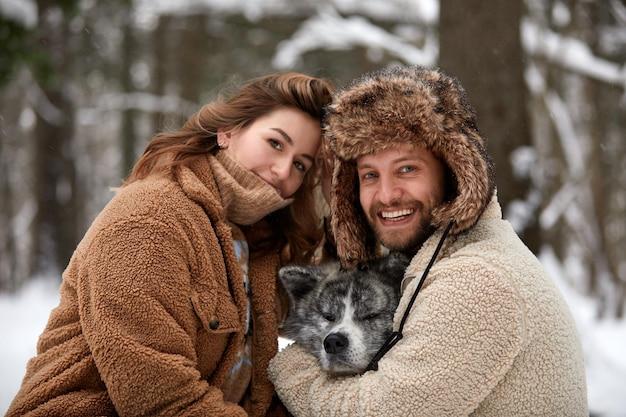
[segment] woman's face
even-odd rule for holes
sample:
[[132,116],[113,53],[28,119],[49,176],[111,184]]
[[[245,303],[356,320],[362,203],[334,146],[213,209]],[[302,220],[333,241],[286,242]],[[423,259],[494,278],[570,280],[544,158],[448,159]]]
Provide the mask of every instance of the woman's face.
[[301,185],[308,170],[312,168],[321,140],[321,130],[319,122],[306,113],[298,109],[287,107],[281,107],[257,119],[253,123],[242,129],[231,131],[218,130],[218,143],[232,158],[245,168],[254,173],[276,189],[283,198],[291,197]]

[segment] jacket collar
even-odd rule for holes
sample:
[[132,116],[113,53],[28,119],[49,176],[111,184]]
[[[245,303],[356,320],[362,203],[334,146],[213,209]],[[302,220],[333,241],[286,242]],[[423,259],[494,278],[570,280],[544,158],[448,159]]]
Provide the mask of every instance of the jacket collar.
[[241,225],[252,224],[274,211],[289,205],[292,199],[283,199],[272,187],[257,176],[244,169],[223,152],[219,152],[216,156],[208,154],[204,157],[198,157],[186,166],[181,167],[177,179],[181,187],[188,197],[202,206],[204,210],[212,221],[225,220]]

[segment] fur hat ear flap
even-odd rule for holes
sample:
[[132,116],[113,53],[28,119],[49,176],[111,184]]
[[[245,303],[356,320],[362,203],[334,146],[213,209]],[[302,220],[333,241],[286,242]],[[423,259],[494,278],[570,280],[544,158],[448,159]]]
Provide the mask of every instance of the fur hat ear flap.
[[455,185],[455,194],[453,199],[433,210],[433,225],[441,228],[454,219],[455,223],[451,230],[452,234],[460,233],[474,225],[494,195],[496,184],[496,179],[494,162],[483,145],[483,139],[478,133],[458,132],[447,132],[447,139],[438,141],[435,151],[447,166],[453,174]]
[[358,263],[375,258],[378,254],[377,240],[367,221],[360,204],[357,172],[355,162],[345,162],[335,158],[335,166],[333,174],[333,192],[331,196],[331,224],[334,234],[336,245],[342,268],[346,269],[357,266]]

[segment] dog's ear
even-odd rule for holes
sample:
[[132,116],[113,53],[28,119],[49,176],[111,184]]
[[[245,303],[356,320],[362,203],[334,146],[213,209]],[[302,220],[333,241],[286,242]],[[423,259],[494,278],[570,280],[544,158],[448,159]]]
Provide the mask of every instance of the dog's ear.
[[308,266],[288,265],[283,267],[278,271],[278,275],[290,299],[294,303],[303,298],[313,290],[317,284],[323,277],[318,267],[316,266]]
[[390,251],[388,255],[382,258],[375,263],[374,268],[380,275],[390,281],[394,286],[399,285],[403,278],[406,269],[409,265],[410,261],[409,257],[403,253],[398,251]]

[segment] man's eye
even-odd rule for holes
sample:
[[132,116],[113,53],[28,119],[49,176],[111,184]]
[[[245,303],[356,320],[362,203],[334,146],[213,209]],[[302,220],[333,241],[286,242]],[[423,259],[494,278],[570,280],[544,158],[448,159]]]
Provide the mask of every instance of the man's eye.
[[371,179],[376,177],[377,176],[373,173],[367,173],[363,175],[363,179]]

